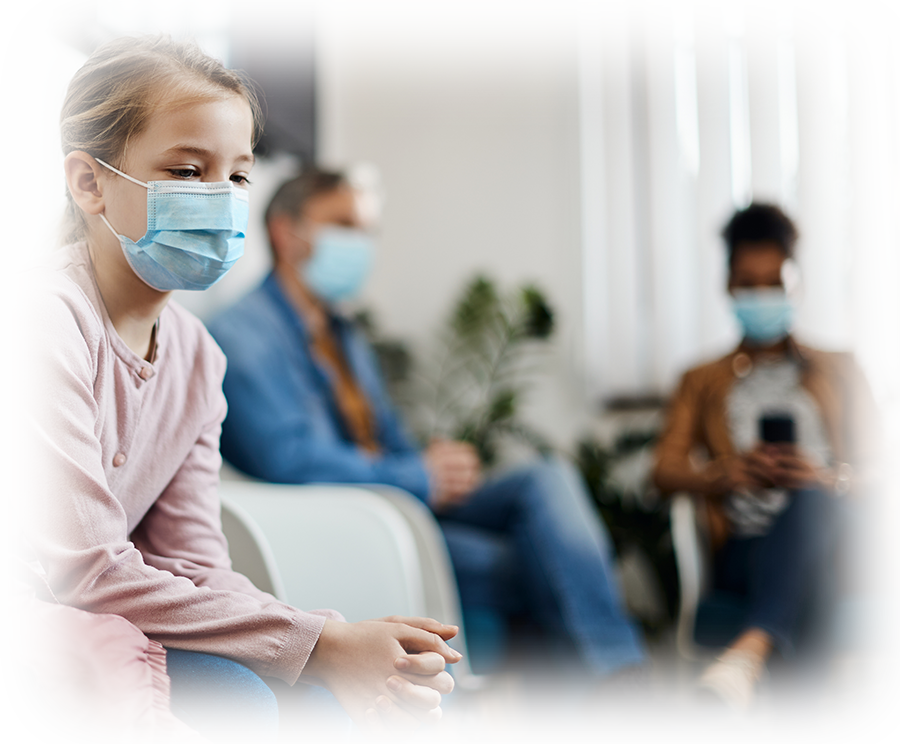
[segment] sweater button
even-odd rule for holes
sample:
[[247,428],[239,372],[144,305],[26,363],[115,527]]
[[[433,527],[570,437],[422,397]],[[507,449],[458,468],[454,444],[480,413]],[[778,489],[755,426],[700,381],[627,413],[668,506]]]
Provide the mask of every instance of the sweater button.
[[114,457],[112,462],[114,467],[119,467],[123,465],[126,461],[126,455],[122,453],[117,453]]
[[144,367],[139,371],[139,376],[144,380],[148,380],[152,377],[154,373],[152,367]]

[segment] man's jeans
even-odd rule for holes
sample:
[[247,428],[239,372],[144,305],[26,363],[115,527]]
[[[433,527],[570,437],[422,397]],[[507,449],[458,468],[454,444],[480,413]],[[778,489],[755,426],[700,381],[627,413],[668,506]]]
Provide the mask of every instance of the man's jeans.
[[171,709],[176,717],[211,741],[274,742],[290,734],[345,735],[353,729],[350,718],[330,692],[323,688],[298,682],[292,687],[280,679],[262,678],[241,664],[223,657],[190,651],[167,649],[167,672],[171,681]]
[[574,643],[580,657],[590,671],[599,677],[644,662],[645,654],[639,631],[625,613],[613,569],[613,551],[606,529],[592,505],[581,478],[572,466],[558,459],[547,459],[489,480],[465,504],[442,514],[440,519],[457,576],[464,611],[492,610],[507,616],[523,610],[548,631],[562,633]]
[[820,697],[828,675],[832,620],[839,595],[843,592],[871,590],[877,574],[878,560],[873,516],[862,506],[848,499],[837,499],[822,491],[805,490],[792,493],[790,504],[778,517],[769,533],[763,536],[729,540],[716,557],[716,589],[747,595],[749,608],[743,627],[764,629],[774,640],[776,650],[769,663],[769,677],[780,741],[795,744],[815,744]]

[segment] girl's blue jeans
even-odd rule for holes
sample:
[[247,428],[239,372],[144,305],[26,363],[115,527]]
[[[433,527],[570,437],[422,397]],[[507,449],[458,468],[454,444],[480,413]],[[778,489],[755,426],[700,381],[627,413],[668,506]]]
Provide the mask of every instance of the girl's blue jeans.
[[793,492],[789,506],[781,513],[766,536],[729,540],[716,557],[715,588],[747,596],[749,609],[743,627],[763,630],[773,638],[776,650],[769,662],[769,679],[780,743],[816,744],[819,701],[828,676],[832,620],[841,593],[871,590],[877,581],[880,552],[875,535],[875,518],[867,508],[847,498],[838,499],[823,491],[813,489]]
[[171,705],[173,714],[190,727],[211,740],[259,742],[276,741],[286,726],[291,732],[306,733],[326,732],[341,735],[350,730],[350,720],[329,690],[299,682],[292,687],[277,679],[260,677],[241,664],[223,657],[190,651],[167,649],[167,669],[171,682]]

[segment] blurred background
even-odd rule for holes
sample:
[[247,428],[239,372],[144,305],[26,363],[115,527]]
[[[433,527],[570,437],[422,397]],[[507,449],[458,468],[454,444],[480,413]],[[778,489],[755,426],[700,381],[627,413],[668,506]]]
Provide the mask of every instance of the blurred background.
[[6,119],[13,156],[26,159],[4,204],[16,211],[24,196],[35,210],[26,232],[32,245],[53,245],[64,187],[57,133],[58,112],[67,81],[94,46],[118,35],[162,32],[189,38],[254,80],[265,98],[267,121],[252,192],[254,211],[246,257],[212,292],[180,298],[203,317],[254,285],[267,270],[268,257],[259,216],[277,182],[311,160],[337,167],[368,166],[385,198],[376,269],[362,299],[383,332],[418,347],[428,342],[466,281],[479,272],[491,276],[501,288],[534,281],[556,313],[557,329],[543,379],[530,396],[526,413],[559,446],[568,447],[607,412],[656,405],[687,366],[725,351],[738,339],[724,292],[724,258],[717,232],[732,210],[754,199],[776,200],[796,218],[802,234],[798,257],[804,294],[797,335],[815,345],[856,351],[885,409],[896,411],[900,397],[900,294],[900,209],[900,54],[893,43],[899,20],[894,3],[717,2],[556,3],[166,2],[149,4],[95,0],[4,12],[8,59],[4,67],[14,89]]
[[[502,292],[530,282],[541,288],[556,326],[520,414],[557,448],[574,453],[584,440],[609,442],[625,432],[651,429],[682,370],[725,352],[739,340],[725,293],[725,259],[718,232],[732,211],[754,199],[778,202],[796,219],[802,233],[797,256],[803,296],[796,335],[814,346],[856,352],[885,415],[890,453],[900,448],[900,54],[896,41],[900,16],[896,2],[869,0],[854,2],[453,2],[249,2],[84,0],[3,10],[4,129],[8,170],[2,184],[10,269],[29,264],[55,245],[65,197],[57,118],[67,82],[95,46],[117,36],[161,32],[189,39],[253,79],[264,99],[268,120],[253,174],[251,223],[246,255],[226,278],[207,293],[178,297],[204,319],[257,284],[269,269],[261,214],[274,188],[306,162],[353,169],[384,197],[375,271],[361,301],[384,337],[397,340],[414,356],[424,354],[461,292],[475,275],[488,275]],[[884,525],[896,524],[897,507],[889,501]]]

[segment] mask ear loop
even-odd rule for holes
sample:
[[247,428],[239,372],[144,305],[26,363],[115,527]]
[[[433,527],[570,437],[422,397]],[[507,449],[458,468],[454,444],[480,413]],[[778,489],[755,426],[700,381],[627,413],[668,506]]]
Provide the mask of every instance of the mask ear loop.
[[104,223],[117,240],[121,238],[119,235],[114,229],[109,222],[103,213],[100,213],[99,216]]
[[110,165],[100,159],[95,157],[94,159],[99,163],[115,173],[138,185],[142,186],[145,188],[150,189],[149,184],[141,181],[130,176]]
[[[99,158],[93,158],[99,163],[110,170],[132,182],[149,190],[150,186],[146,183],[134,178],[110,165]],[[104,213],[100,213],[100,218],[108,228],[113,235],[118,239],[120,238],[119,234],[114,229],[106,218]]]

